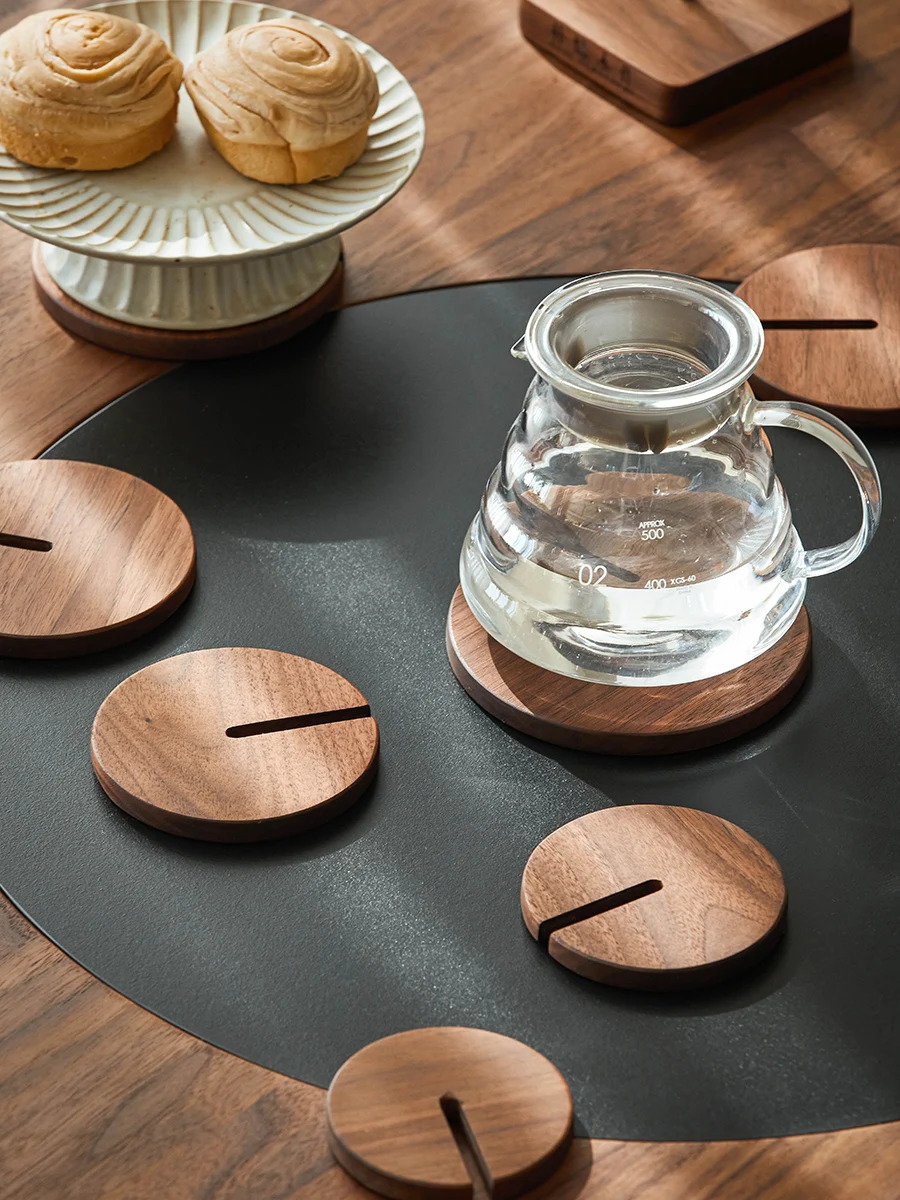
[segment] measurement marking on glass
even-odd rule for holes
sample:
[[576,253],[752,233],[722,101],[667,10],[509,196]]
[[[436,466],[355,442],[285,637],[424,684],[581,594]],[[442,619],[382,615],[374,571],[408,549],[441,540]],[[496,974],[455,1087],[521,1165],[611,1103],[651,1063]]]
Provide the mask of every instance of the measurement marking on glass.
[[234,738],[248,737],[268,733],[307,728],[315,726],[370,717],[371,711],[368,705],[312,713],[233,726],[225,730],[227,737]]
[[644,584],[644,590],[661,590],[670,587],[678,587],[691,584],[696,582],[696,575],[688,575],[690,576],[668,578],[662,577],[649,580]]
[[642,540],[646,541],[651,540],[660,540],[664,538],[666,532],[664,519],[642,521],[638,527]]
[[53,547],[51,542],[41,539],[26,537],[0,531],[0,546],[40,552],[49,552]]
[[602,583],[607,576],[608,572],[606,567],[601,565],[597,566],[591,566],[587,564],[583,564],[579,567],[578,574],[579,582],[584,585],[596,585]]
[[635,583],[639,581],[640,576],[615,563],[607,562],[597,566],[597,578],[588,579],[586,572],[588,564],[583,564],[581,569],[585,571],[583,578],[579,572],[579,578],[582,583],[601,583],[608,576],[626,583]]

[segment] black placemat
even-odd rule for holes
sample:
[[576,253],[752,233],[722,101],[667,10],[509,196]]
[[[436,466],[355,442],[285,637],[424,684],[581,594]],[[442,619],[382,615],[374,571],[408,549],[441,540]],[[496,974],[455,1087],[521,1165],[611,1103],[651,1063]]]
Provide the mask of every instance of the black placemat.
[[[526,388],[530,371],[507,355],[534,304],[554,285],[542,280],[461,287],[347,309],[288,345],[257,357],[183,368],[138,389],[66,437],[51,454],[101,462],[134,472],[168,492],[189,514],[198,542],[199,583],[186,607],[156,633],[116,652],[67,663],[0,663],[4,747],[0,772],[0,884],[36,924],[104,981],[189,1031],[250,1059],[325,1087],[342,1060],[368,1041],[411,1026],[450,1023],[479,1025],[521,1038],[552,1058],[570,1081],[583,1133],[642,1139],[737,1138],[820,1130],[900,1118],[900,954],[900,835],[896,596],[900,535],[895,518],[900,446],[894,434],[868,434],[886,483],[886,518],[872,548],[854,567],[809,586],[816,650],[811,680],[785,715],[750,737],[711,752],[661,760],[613,759],[563,751],[512,734],[476,708],[453,679],[444,655],[443,631],[461,540]],[[383,731],[382,769],[370,797],[345,818],[315,835],[269,846],[222,848],[159,835],[125,816],[104,797],[90,770],[88,736],[95,709],[121,678],[165,655],[218,644],[273,647],[315,658],[349,677],[369,699]],[[787,876],[792,907],[786,944],[766,965],[734,983],[693,995],[653,997],[594,986],[554,965],[527,935],[517,907],[520,872],[531,849],[555,827],[598,806],[645,802],[693,805],[738,822],[777,854]],[[775,432],[777,463],[808,546],[835,541],[856,526],[858,502],[838,460],[808,438]]]

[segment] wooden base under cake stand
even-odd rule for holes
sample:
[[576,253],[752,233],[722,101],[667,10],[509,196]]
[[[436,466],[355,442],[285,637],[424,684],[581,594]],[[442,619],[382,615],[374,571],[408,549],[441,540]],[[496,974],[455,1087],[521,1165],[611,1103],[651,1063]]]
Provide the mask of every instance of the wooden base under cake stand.
[[618,687],[581,681],[546,670],[516,656],[487,634],[470,610],[458,587],[450,607],[447,625],[447,651],[454,674],[471,697],[491,715],[523,733],[564,747],[610,754],[654,755],[701,749],[734,738],[764,723],[788,704],[804,682],[811,660],[811,629],[805,607],[787,633],[771,650],[743,666],[711,679],[661,687]]
[[338,307],[341,298],[344,270],[342,256],[328,279],[317,291],[297,305],[263,320],[223,329],[188,331],[147,327],[112,318],[90,309],[65,293],[51,276],[44,262],[40,244],[36,242],[32,256],[32,266],[38,296],[43,306],[59,325],[71,333],[107,349],[135,356],[174,361],[209,359],[251,353],[277,344],[297,334],[326,313]]

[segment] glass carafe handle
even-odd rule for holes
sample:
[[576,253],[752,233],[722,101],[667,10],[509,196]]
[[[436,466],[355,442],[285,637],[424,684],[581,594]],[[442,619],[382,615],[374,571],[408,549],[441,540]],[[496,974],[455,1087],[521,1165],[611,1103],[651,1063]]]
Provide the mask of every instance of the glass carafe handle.
[[796,577],[819,576],[839,570],[853,562],[872,540],[881,516],[881,487],[876,467],[867,449],[853,431],[841,420],[812,405],[782,401],[756,403],[749,416],[750,422],[762,426],[779,426],[803,431],[816,437],[836,452],[852,472],[860,493],[863,511],[862,525],[857,533],[839,544],[804,552],[791,573]]

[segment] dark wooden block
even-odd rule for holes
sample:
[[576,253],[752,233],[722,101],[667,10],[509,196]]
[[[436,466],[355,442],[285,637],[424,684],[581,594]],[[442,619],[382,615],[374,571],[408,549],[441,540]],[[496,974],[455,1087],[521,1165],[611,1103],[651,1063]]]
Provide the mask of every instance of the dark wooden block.
[[687,125],[753,94],[780,83],[843,53],[849,45],[852,7],[849,0],[589,0],[521,0],[521,30],[529,40],[582,77],[612,93],[667,125]]

